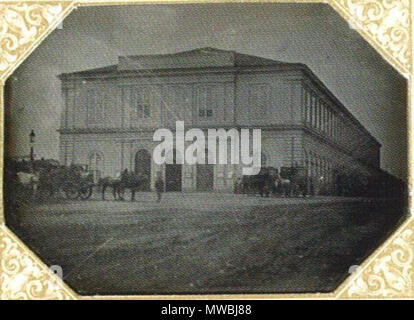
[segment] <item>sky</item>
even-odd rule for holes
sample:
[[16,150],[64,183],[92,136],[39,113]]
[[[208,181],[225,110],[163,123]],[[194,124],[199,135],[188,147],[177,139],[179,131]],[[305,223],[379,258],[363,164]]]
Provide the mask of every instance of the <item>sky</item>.
[[6,150],[9,156],[29,155],[29,134],[32,129],[36,132],[35,152],[37,157],[58,159],[60,113],[62,106],[60,82],[57,77],[59,73],[76,71],[116,64],[119,55],[134,55],[171,53],[203,47],[213,47],[288,62],[306,63],[333,93],[382,145],[381,154],[382,168],[406,180],[407,126],[406,121],[407,97],[407,82],[375,50],[330,7],[324,4],[234,4],[195,4],[82,7],[70,14],[59,28],[52,32],[9,78],[6,89]]

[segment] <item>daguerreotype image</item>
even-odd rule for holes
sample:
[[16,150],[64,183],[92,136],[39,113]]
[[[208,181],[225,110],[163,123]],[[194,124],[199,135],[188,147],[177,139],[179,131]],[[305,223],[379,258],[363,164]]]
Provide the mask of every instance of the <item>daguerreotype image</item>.
[[74,10],[7,79],[4,96],[5,112],[4,205],[5,224],[76,293],[83,295],[326,293],[336,290],[407,218],[407,82],[357,31],[358,25],[349,24],[328,4],[260,3],[225,3],[219,4],[179,4],[84,7]]

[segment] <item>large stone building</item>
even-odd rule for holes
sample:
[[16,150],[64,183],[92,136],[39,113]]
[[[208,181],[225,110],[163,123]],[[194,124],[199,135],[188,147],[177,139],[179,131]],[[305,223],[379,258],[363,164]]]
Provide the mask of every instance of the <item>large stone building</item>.
[[64,103],[60,131],[60,162],[67,165],[73,163],[86,165],[98,177],[115,175],[125,168],[149,174],[153,185],[157,171],[165,176],[167,190],[233,190],[234,182],[241,174],[240,165],[156,165],[152,160],[152,150],[158,142],[153,142],[153,132],[159,128],[175,128],[176,120],[184,120],[186,128],[262,128],[262,163],[276,168],[295,165],[305,166],[310,176],[328,186],[332,186],[338,172],[356,172],[363,175],[380,168],[380,144],[321,82],[306,65],[295,63],[286,63],[239,53],[209,48],[204,48],[173,54],[134,56],[120,56],[117,65],[60,75]]

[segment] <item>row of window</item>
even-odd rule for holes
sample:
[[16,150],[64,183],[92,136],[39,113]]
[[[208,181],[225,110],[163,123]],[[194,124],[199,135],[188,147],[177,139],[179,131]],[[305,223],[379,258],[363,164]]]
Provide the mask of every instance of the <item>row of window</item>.
[[[331,109],[329,105],[321,99],[310,88],[305,88],[304,97],[304,118],[306,125],[311,127],[329,136],[332,140],[337,141],[343,136],[344,127],[339,118],[338,113]],[[131,95],[132,115],[132,120],[137,121],[151,118],[152,112],[150,91],[143,90],[141,91],[133,91]],[[198,118],[207,120],[213,118],[215,105],[214,91],[214,87],[199,87],[196,92],[198,109]],[[98,90],[88,90],[88,111],[87,115],[89,124],[99,124],[105,121],[105,107],[104,96],[100,95]],[[256,86],[249,96],[249,103],[253,108],[257,109],[257,114],[263,114],[268,106],[268,88],[263,86]]]
[[369,139],[358,127],[351,123],[346,121],[346,117],[340,113],[332,109],[331,105],[327,103],[316,94],[312,89],[305,87],[304,92],[304,119],[305,125],[325,135],[331,140],[340,144],[345,148],[347,148],[353,152],[366,148],[367,144],[369,143]]
[[[195,93],[196,99],[196,103],[198,107],[198,118],[202,120],[209,120],[213,118],[215,114],[215,110],[220,107],[216,96],[222,96],[221,87],[217,85],[203,86],[197,87]],[[130,102],[132,109],[132,120],[135,121],[151,118],[152,114],[151,94],[151,90],[135,90],[131,91]],[[250,111],[257,116],[264,116],[269,106],[270,87],[266,84],[254,84],[249,89],[249,99]],[[104,97],[100,95],[98,90],[88,90],[88,124],[98,124],[105,120],[105,110]],[[174,100],[181,92],[177,90],[174,97],[168,97]]]
[[[88,90],[87,115],[87,120],[88,124],[101,124],[105,119],[105,95],[102,96],[98,90]],[[147,119],[151,117],[150,98],[148,94],[138,92],[134,92],[133,98],[132,119],[136,121],[140,119]]]
[[[132,120],[135,121],[151,118],[152,110],[149,92],[141,92],[135,91],[132,95]],[[105,109],[103,97],[99,95],[97,91],[91,89],[88,93],[88,107],[87,120],[89,124],[101,124],[105,119]],[[197,97],[198,103],[198,117],[202,119],[209,119],[213,117],[213,104],[214,97],[212,92],[212,88],[201,88],[198,93]]]
[[[195,89],[196,103],[198,107],[197,111],[197,115],[200,120],[209,120],[215,117],[216,109],[220,107],[221,102],[217,100],[217,96],[223,96],[222,92],[223,88],[218,85],[210,85],[208,86],[200,86]],[[153,116],[153,98],[152,100],[153,92],[147,88],[142,90],[132,90],[128,99],[131,106],[131,120],[134,121],[149,119]],[[105,109],[108,96],[106,93],[102,94],[101,90],[97,89],[90,89],[87,93],[87,123],[91,125],[98,125],[103,123],[106,119]],[[249,110],[254,114],[264,116],[269,106],[270,87],[266,84],[253,84],[249,89]],[[180,94],[184,93],[178,89],[175,91],[166,93],[169,99],[174,101],[178,99],[177,103],[182,103]],[[73,104],[76,102],[71,100],[68,95],[66,98],[67,103]],[[65,119],[67,122],[67,113]],[[173,95],[171,98],[168,94]],[[67,106],[66,110],[70,109]]]
[[323,99],[319,98],[318,95],[309,88],[305,88],[304,93],[304,120],[306,125],[315,129],[326,135],[332,139],[332,140],[337,141],[343,136],[343,125],[341,121],[337,112],[331,109],[330,105],[326,103]]
[[[207,120],[213,118],[214,111],[217,107],[216,93],[218,86],[197,87],[196,93],[198,109],[198,118]],[[269,87],[266,85],[259,84],[261,85],[255,85],[249,89],[249,104],[257,116],[258,115],[264,115],[268,107],[269,93]],[[150,101],[149,92],[140,92],[136,91],[133,100],[135,119],[141,119],[150,118],[151,114],[150,107]]]

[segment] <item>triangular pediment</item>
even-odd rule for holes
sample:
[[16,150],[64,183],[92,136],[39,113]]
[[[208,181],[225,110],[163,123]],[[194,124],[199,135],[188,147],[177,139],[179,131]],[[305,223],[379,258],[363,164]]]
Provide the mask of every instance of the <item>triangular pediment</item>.
[[130,56],[120,56],[119,59],[118,70],[135,70],[158,69],[170,69],[193,68],[218,67],[230,67],[235,65],[235,53],[231,51],[227,51],[208,48],[202,48],[193,50],[169,54],[146,55]]

